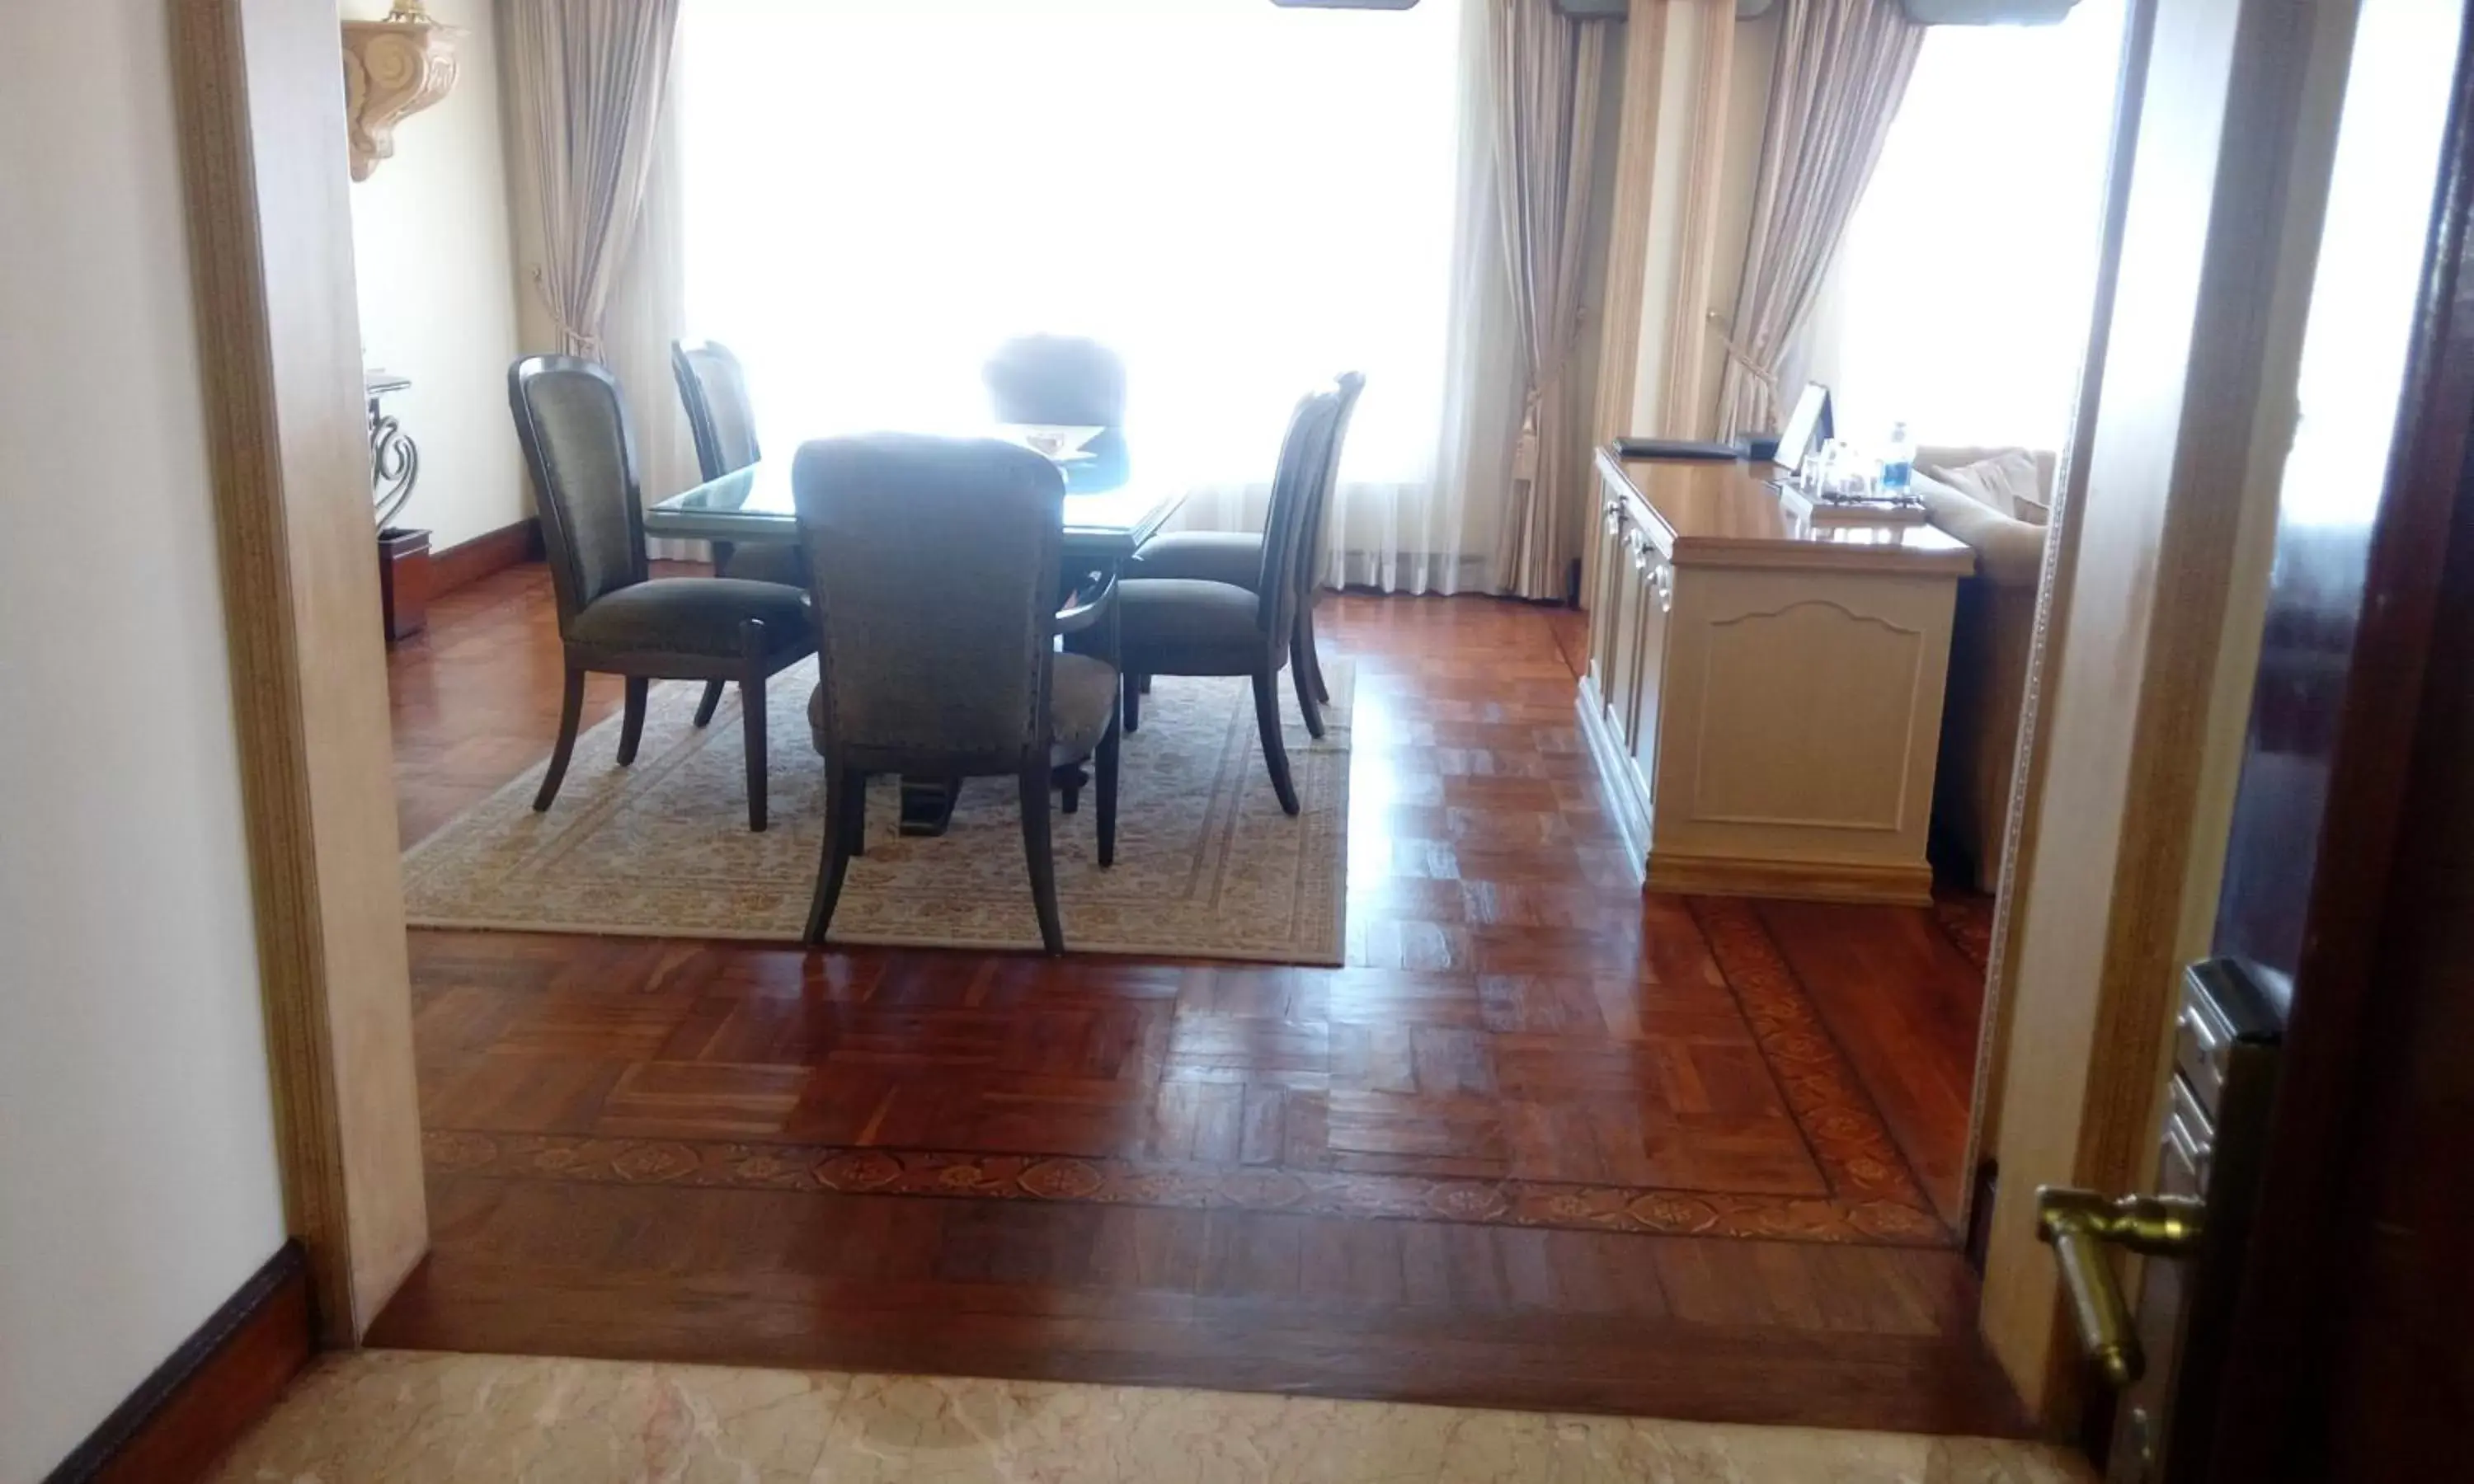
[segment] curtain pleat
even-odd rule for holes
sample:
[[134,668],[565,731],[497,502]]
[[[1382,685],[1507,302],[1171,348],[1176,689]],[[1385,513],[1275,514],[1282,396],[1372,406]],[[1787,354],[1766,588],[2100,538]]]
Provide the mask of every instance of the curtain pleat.
[[1718,424],[1724,438],[1775,427],[1781,410],[1777,376],[1786,351],[1812,310],[1830,266],[1880,156],[1921,47],[1924,28],[1905,16],[1895,0],[1785,0],[1743,273],[1728,337],[1720,390]]
[[1567,373],[1583,323],[1588,226],[1606,23],[1574,19],[1558,12],[1551,0],[1488,0],[1495,87],[1492,99],[1504,252],[1513,284],[1516,332],[1526,357],[1519,442],[1498,551],[1498,576],[1504,590],[1528,598],[1563,598],[1570,562],[1579,551],[1578,491],[1585,465],[1577,439],[1583,421]]
[[606,306],[623,262],[643,199],[676,26],[679,0],[508,0],[506,62],[512,83],[512,121],[530,166],[534,188],[526,207],[538,214],[544,255],[533,275],[567,352],[597,359],[602,356]]

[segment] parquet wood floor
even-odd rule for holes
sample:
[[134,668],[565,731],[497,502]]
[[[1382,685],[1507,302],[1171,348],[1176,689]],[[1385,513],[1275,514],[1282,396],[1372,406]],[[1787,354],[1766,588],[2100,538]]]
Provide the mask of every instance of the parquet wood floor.
[[[1953,1249],[1979,974],[1940,913],[1640,897],[1573,729],[1569,617],[1507,602],[1346,597],[1327,604],[1324,642],[1357,663],[1346,967],[1337,969],[886,950],[818,954],[747,944],[415,932],[412,948],[435,1249],[372,1334],[377,1344],[1163,1383],[1837,1425],[2005,1433],[2019,1418],[1973,1336],[1974,1282]],[[541,755],[554,724],[557,648],[543,576],[535,567],[492,577],[433,606],[431,632],[393,657],[405,838],[440,826]]]

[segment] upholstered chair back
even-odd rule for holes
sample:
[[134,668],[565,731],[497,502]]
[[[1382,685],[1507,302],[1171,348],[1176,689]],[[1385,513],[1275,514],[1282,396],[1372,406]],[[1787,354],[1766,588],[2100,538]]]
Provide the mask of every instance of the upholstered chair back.
[[1000,347],[982,369],[994,419],[1001,422],[1096,426],[1104,429],[1082,447],[1089,458],[1070,466],[1066,473],[1068,489],[1079,491],[1121,488],[1130,477],[1130,460],[1124,428],[1128,382],[1123,358],[1104,345],[1086,338],[1037,335],[1012,340]]
[[896,758],[913,772],[939,758],[956,773],[1012,771],[1048,752],[1046,706],[1061,557],[1063,480],[1051,461],[1010,443],[874,433],[803,444],[793,465],[793,489],[820,637],[821,734],[845,766],[868,769],[870,757]]
[[618,383],[605,367],[577,357],[546,355],[521,358],[508,371],[511,411],[535,491],[563,634],[584,609],[610,592],[644,580],[647,572],[638,470],[632,436]]
[[1300,553],[1338,424],[1342,395],[1334,390],[1302,396],[1294,411],[1275,467],[1256,588],[1258,607],[1257,626],[1275,652],[1287,646],[1299,597]]
[[1297,546],[1298,583],[1296,602],[1311,607],[1315,597],[1321,561],[1327,542],[1327,531],[1347,431],[1366,378],[1362,372],[1348,371],[1335,378],[1338,401],[1333,429]]
[[751,400],[741,364],[733,352],[717,342],[673,342],[672,360],[674,374],[694,440],[702,477],[710,481],[755,464],[761,456]]
[[1123,423],[1127,395],[1127,374],[1121,356],[1093,339],[1036,334],[1007,342],[997,349],[982,370],[994,415],[998,421],[1080,425],[1115,426]]

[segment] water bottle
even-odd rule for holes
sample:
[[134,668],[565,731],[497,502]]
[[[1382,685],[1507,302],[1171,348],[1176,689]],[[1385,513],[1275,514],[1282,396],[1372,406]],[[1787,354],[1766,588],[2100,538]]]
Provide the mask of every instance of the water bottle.
[[1909,494],[1915,445],[1905,421],[1898,421],[1893,423],[1880,462],[1880,490],[1884,496],[1903,498]]

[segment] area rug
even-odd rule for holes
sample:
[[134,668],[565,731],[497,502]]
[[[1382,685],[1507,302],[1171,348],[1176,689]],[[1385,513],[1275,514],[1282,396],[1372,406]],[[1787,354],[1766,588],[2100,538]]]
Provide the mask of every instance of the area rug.
[[[408,922],[420,926],[793,941],[801,934],[818,868],[824,807],[823,765],[811,745],[805,708],[814,677],[813,660],[777,676],[768,689],[770,828],[754,833],[745,826],[741,730],[735,690],[706,730],[691,725],[700,684],[656,683],[637,761],[623,770],[615,761],[620,720],[615,716],[580,736],[563,791],[546,815],[529,808],[547,758],[406,852],[403,865]],[[1053,821],[1060,910],[1071,951],[1336,965],[1343,961],[1351,672],[1334,664],[1325,738],[1309,738],[1282,682],[1288,753],[1303,812],[1293,819],[1281,811],[1261,759],[1249,682],[1241,679],[1159,677],[1123,753],[1116,863],[1097,867],[1093,800]],[[897,834],[898,782],[886,778],[871,788],[865,853],[851,865],[830,943],[1013,950],[1038,946],[1011,779],[972,779],[944,836],[919,839]]]

